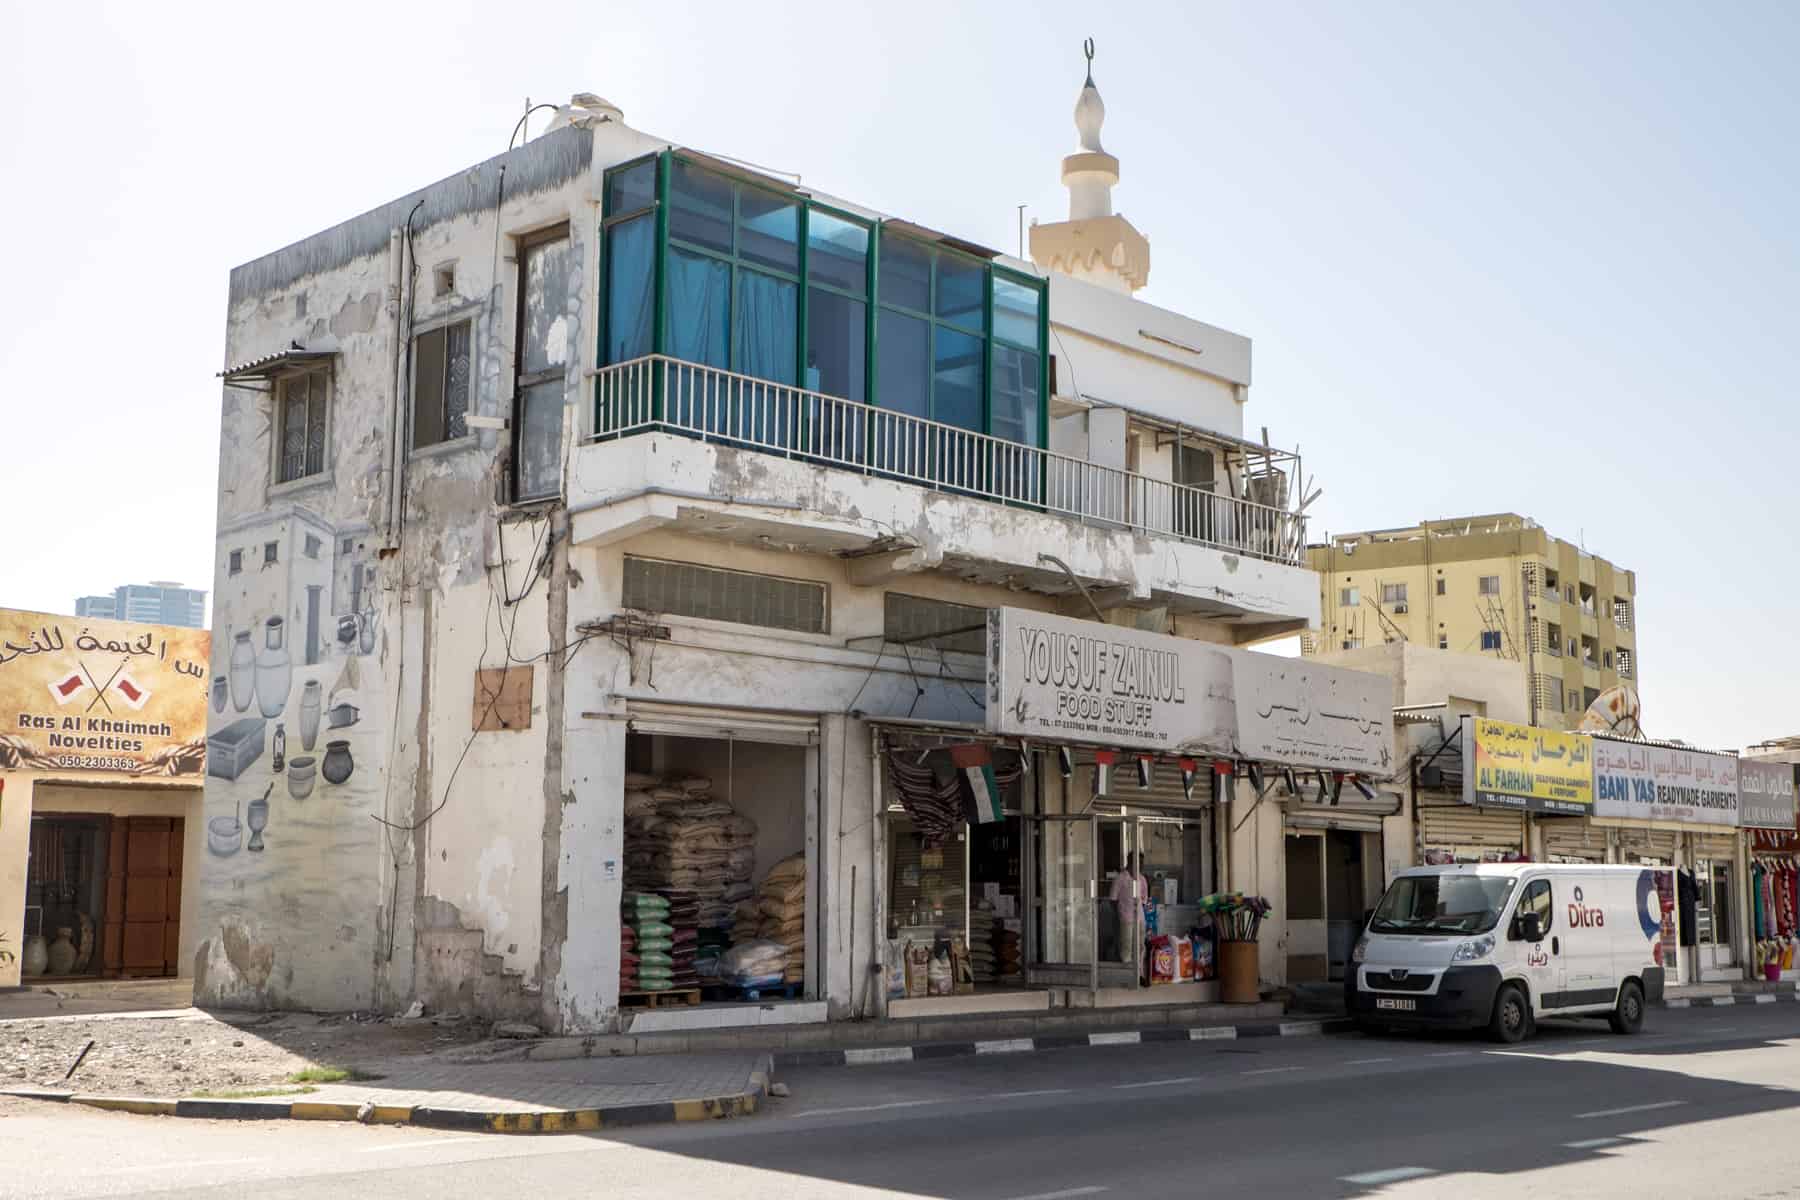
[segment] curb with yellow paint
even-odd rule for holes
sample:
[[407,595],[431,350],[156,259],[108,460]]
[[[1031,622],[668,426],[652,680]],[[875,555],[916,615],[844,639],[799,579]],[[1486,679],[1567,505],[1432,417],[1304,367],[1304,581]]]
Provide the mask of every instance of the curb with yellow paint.
[[5,1089],[0,1095],[68,1103],[131,1114],[220,1119],[281,1119],[410,1125],[470,1131],[521,1134],[589,1132],[669,1122],[713,1120],[754,1114],[768,1092],[772,1073],[772,1057],[765,1055],[751,1075],[747,1091],[725,1096],[595,1108],[494,1111],[333,1101],[253,1099],[184,1099],[91,1095],[44,1089]]

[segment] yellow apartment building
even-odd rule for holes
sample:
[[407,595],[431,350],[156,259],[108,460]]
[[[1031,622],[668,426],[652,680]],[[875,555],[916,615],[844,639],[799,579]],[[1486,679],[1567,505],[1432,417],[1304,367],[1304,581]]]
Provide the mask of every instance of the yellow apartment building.
[[1485,654],[1521,663],[1534,723],[1551,727],[1574,727],[1593,698],[1618,683],[1639,687],[1640,668],[1635,640],[1636,574],[1553,536],[1528,517],[1505,513],[1424,522],[1411,527],[1341,534],[1308,550],[1308,561],[1321,580],[1321,629],[1302,636],[1302,653],[1310,658],[1399,640],[1461,653]]

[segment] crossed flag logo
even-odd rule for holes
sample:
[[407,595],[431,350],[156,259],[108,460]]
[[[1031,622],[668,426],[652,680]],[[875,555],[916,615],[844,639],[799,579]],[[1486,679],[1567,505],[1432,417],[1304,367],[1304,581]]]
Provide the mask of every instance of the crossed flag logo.
[[97,704],[112,713],[111,699],[117,699],[134,711],[141,710],[151,697],[151,691],[139,683],[125,670],[126,661],[122,660],[104,684],[96,683],[93,673],[83,661],[77,669],[47,684],[50,694],[60,708],[75,701],[91,689],[93,693],[84,711],[92,711]]

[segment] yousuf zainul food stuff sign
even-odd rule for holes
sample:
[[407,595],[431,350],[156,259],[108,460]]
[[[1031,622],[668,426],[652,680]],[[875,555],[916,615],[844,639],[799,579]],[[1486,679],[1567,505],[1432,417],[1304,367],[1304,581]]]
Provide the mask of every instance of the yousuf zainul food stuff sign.
[[205,763],[206,687],[211,635],[203,630],[73,618],[15,610],[0,610],[0,770],[104,772],[149,776],[203,776]]

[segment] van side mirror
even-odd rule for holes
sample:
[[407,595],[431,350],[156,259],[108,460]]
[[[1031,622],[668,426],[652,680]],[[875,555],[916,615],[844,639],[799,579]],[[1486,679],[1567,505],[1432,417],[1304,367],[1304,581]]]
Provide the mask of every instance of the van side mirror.
[[1544,933],[1540,914],[1533,912],[1527,912],[1518,915],[1515,922],[1515,935],[1517,939],[1534,943],[1542,940]]

